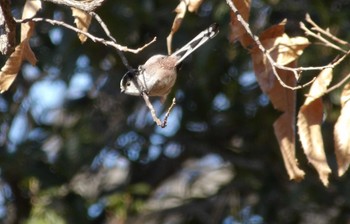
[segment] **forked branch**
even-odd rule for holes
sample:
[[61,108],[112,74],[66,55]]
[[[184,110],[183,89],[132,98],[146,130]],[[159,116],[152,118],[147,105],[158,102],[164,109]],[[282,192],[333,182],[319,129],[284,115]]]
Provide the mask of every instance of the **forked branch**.
[[142,94],[142,95],[145,102],[151,113],[153,119],[156,124],[162,128],[165,128],[167,125],[167,121],[171,111],[176,104],[176,100],[174,97],[172,103],[168,109],[166,113],[163,121],[160,120],[156,114],[156,112],[147,94],[145,93]]

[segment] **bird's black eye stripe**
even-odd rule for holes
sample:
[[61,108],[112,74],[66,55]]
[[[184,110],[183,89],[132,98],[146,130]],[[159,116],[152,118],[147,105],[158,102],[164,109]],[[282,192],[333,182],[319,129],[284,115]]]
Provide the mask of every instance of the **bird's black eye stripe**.
[[135,79],[133,78],[139,73],[136,71],[139,71],[135,69],[133,70],[129,70],[122,78],[122,84],[123,86],[128,85],[129,87],[130,83],[129,80]]

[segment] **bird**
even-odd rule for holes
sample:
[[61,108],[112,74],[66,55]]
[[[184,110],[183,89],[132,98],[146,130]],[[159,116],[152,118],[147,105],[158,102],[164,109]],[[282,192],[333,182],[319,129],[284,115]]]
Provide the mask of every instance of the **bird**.
[[143,65],[139,65],[137,69],[130,69],[122,78],[120,84],[121,92],[129,95],[138,96],[145,94],[149,96],[156,96],[161,97],[161,101],[164,102],[175,83],[177,76],[177,68],[182,61],[193,52],[209,40],[215,37],[219,30],[219,26],[215,23],[201,32],[185,45],[181,48],[170,55],[157,54],[150,57]]

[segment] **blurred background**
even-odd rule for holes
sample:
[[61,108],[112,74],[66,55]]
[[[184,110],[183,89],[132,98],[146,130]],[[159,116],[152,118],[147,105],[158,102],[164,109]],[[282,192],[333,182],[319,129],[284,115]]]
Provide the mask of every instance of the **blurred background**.
[[[281,114],[271,107],[268,97],[261,92],[255,78],[249,53],[237,43],[229,43],[230,10],[225,1],[205,0],[197,13],[187,13],[181,27],[173,38],[173,49],[179,48],[215,21],[220,25],[220,33],[185,61],[178,72],[178,80],[166,104],[161,104],[157,98],[152,102],[160,115],[170,106],[172,97],[176,97],[177,103],[168,120],[168,126],[163,129],[155,125],[142,98],[120,94],[119,83],[126,69],[114,49],[89,41],[81,45],[75,32],[45,23],[38,23],[30,44],[39,61],[36,67],[26,62],[12,87],[0,96],[0,218],[2,223],[97,223],[172,223],[219,223],[226,224],[249,223],[350,223],[349,172],[340,178],[336,177],[336,166],[333,151],[333,126],[339,114],[339,89],[325,97],[325,118],[322,128],[329,163],[333,170],[328,189],[322,185],[315,170],[308,164],[298,141],[297,154],[301,167],[307,174],[304,180],[298,183],[289,180],[273,130],[272,123]],[[156,53],[166,54],[166,39],[175,16],[174,10],[179,1],[137,0],[106,1],[97,11],[120,45],[137,48],[157,37],[157,41],[138,54],[124,53],[130,64],[135,68]],[[290,36],[304,35],[298,26],[307,12],[323,28],[329,27],[333,34],[346,40],[350,37],[349,1],[258,0],[252,2],[250,26],[256,34],[287,17],[287,32]],[[302,66],[326,65],[337,53],[318,45],[313,45],[306,49],[300,62]],[[43,10],[39,13],[40,17],[52,18],[72,24],[73,18],[68,7],[43,2]],[[12,1],[13,16],[20,18],[24,3],[20,1]],[[339,81],[349,69],[346,61],[334,71]],[[88,31],[96,36],[106,37],[95,20]],[[298,92],[298,106],[302,105],[307,88]],[[305,79],[311,79],[316,73],[305,73]],[[6,57],[1,57],[2,66]]]

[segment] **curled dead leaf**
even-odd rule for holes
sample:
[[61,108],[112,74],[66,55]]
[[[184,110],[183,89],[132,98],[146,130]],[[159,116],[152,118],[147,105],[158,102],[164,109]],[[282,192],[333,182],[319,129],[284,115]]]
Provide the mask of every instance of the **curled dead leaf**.
[[322,96],[326,93],[328,85],[329,85],[332,79],[333,75],[333,69],[331,68],[327,68],[323,70],[322,70],[318,76],[315,80],[310,89],[306,99],[304,105],[306,105],[312,102],[313,100]]
[[[71,10],[72,10],[72,14],[75,19],[74,18],[74,23],[75,23],[77,28],[85,32],[87,32],[89,28],[91,22],[92,16],[88,13],[79,9],[75,8],[72,7]],[[87,40],[87,39],[86,35],[82,34],[83,33],[78,33],[78,36],[82,44],[83,43]]]
[[28,24],[30,28],[27,32],[27,36],[26,37],[15,49],[15,50],[10,56],[7,60],[5,64],[1,69],[0,76],[0,93],[4,92],[5,91],[10,87],[17,75],[21,67],[23,60],[28,60],[32,65],[36,64],[37,60],[33,52],[30,47],[29,42],[30,37],[31,37],[34,26],[34,22],[28,22]]
[[[274,123],[274,131],[280,147],[286,169],[290,179],[299,180],[303,179],[305,174],[303,170],[300,169],[295,154],[295,110],[296,92],[289,89],[285,88],[280,84],[272,70],[271,64],[267,61],[266,57],[260,49],[256,46],[254,46],[251,53],[255,73],[259,84],[263,92],[267,94],[274,108],[283,112],[283,113]],[[300,43],[288,37],[284,32],[286,21],[286,19],[280,23],[269,28],[262,33],[259,38],[265,48],[270,51],[272,58],[280,63],[289,67],[296,67],[296,59],[302,54],[301,47],[294,46]],[[286,84],[292,86],[296,85],[296,81],[295,77],[291,71],[276,69],[276,71],[281,80]],[[297,48],[297,54],[295,52]]]
[[[284,112],[273,124],[274,128],[274,132],[279,144],[281,152],[283,157],[284,163],[290,179],[296,180],[298,181],[304,178],[305,172],[299,168],[298,161],[296,157],[295,148],[295,110],[296,92],[281,86],[278,80],[274,78],[274,83],[267,93],[270,99],[273,106],[278,110]],[[291,71],[277,69],[277,71],[282,80],[289,85],[295,85],[296,81]],[[289,67],[296,67],[296,62],[291,62],[293,63],[288,64]],[[274,77],[272,74],[271,77]]]
[[[301,37],[295,37],[291,38],[286,34],[284,34],[285,24],[286,26],[286,20],[284,20],[278,24],[271,27],[262,32],[259,38],[262,44],[267,51],[275,62],[281,65],[286,65],[297,60],[302,54],[304,49],[310,44],[307,38]],[[266,57],[257,46],[254,46],[251,51],[251,55],[253,60],[254,69],[257,79],[262,90],[266,93],[268,93],[275,83],[276,76],[272,71],[271,63],[266,59]],[[294,79],[294,83],[296,83],[295,78]],[[290,75],[294,77],[292,73]],[[275,104],[274,106],[278,108]],[[280,73],[280,70],[277,71]]]
[[173,22],[171,30],[168,36],[167,37],[167,44],[168,54],[170,55],[172,52],[172,46],[171,48],[172,40],[174,35],[180,27],[185,16],[187,9],[189,10],[187,11],[193,12],[197,11],[201,4],[202,4],[203,0],[183,0],[185,1],[180,1],[180,2],[175,9],[176,15]]
[[[41,0],[26,0],[22,13],[22,19],[24,19],[33,18],[36,14],[42,7],[42,3]],[[21,26],[21,37],[20,41],[22,42],[23,41],[27,38],[28,34],[28,31],[31,29],[29,24],[27,23],[22,23]]]
[[327,68],[322,71],[318,76],[314,82],[311,87],[308,95],[303,105],[300,109],[298,115],[298,119],[297,124],[299,137],[306,156],[308,160],[314,167],[317,171],[320,179],[325,186],[328,186],[328,177],[331,171],[328,165],[324,149],[324,146],[321,131],[321,126],[323,115],[323,105],[322,101],[321,96],[324,95],[330,82],[332,78],[332,68]]
[[171,30],[168,36],[167,37],[167,46],[169,56],[172,52],[172,48],[171,47],[173,36],[177,31],[179,28],[186,13],[187,9],[187,5],[185,1],[180,1],[180,2],[175,9],[176,15],[173,22]]
[[277,63],[281,65],[285,65],[295,60],[302,55],[303,51],[310,43],[307,38],[301,36],[295,37],[290,38],[287,34],[283,34],[282,36],[276,38],[276,40],[273,47],[274,49],[271,53],[272,58],[274,58]]
[[341,113],[335,125],[334,130],[335,152],[336,157],[338,166],[338,175],[341,176],[344,174],[349,167],[350,161],[350,137],[349,133],[350,121],[350,83],[345,85],[341,95],[341,107],[342,105]]
[[282,155],[286,169],[288,173],[290,179],[298,181],[304,179],[305,172],[299,168],[298,161],[295,154],[295,146],[294,117],[294,113],[290,113],[286,112],[279,117],[273,124],[274,128],[274,132],[279,144]]

